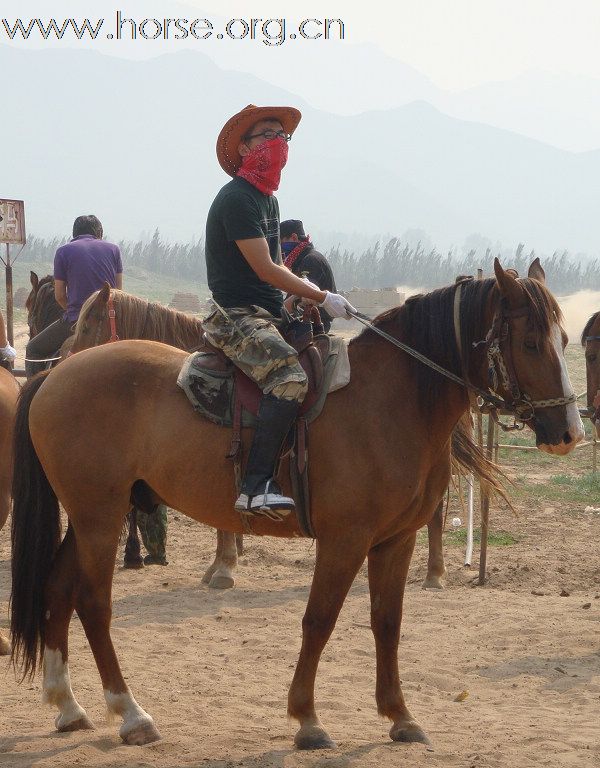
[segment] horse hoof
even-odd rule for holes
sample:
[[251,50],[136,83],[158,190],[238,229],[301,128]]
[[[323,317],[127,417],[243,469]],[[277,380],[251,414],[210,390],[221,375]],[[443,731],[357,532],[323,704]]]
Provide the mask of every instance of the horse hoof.
[[95,727],[91,720],[85,715],[78,719],[64,724],[60,722],[62,716],[60,714],[56,719],[56,727],[58,732],[71,732],[79,730],[94,730]]
[[421,743],[431,747],[431,742],[426,734],[420,726],[415,722],[410,722],[400,725],[394,724],[390,730],[390,736],[393,741],[409,743]]
[[296,735],[294,739],[294,743],[298,749],[303,750],[330,749],[335,749],[337,745],[329,736],[324,729],[315,726],[305,728],[301,728]]
[[147,722],[139,723],[125,733],[121,727],[120,735],[124,743],[128,745],[140,746],[154,742],[162,738],[154,723],[151,721]]
[[0,631],[0,656],[9,655],[11,650],[9,641]]
[[422,585],[422,589],[427,590],[444,590],[445,586],[443,579],[439,577],[427,577],[424,581]]
[[216,568],[212,565],[211,565],[204,574],[201,580],[202,585],[203,584],[210,584],[212,578],[216,570]]
[[233,588],[235,583],[234,578],[230,576],[220,575],[214,574],[210,579],[209,583],[209,587],[213,589],[217,589],[221,590]]
[[142,569],[144,566],[144,560],[140,557],[139,559],[135,559],[125,560],[123,565],[124,569]]

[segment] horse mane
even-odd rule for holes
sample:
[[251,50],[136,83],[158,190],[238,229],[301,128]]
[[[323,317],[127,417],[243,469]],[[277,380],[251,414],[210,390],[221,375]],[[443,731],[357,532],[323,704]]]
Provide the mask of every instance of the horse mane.
[[[159,341],[181,349],[190,351],[199,345],[202,332],[201,321],[182,312],[168,308],[157,302],[151,302],[117,289],[110,289],[115,309],[117,332],[120,339],[141,339]],[[74,345],[78,341],[84,324],[88,318],[99,291],[95,291],[83,305],[75,328]]]
[[600,310],[591,316],[587,322],[582,332],[581,337],[581,345],[585,348],[586,341],[586,337],[590,335],[590,332],[592,328],[600,314]]
[[[410,297],[403,305],[386,311],[375,318],[373,324],[393,336],[399,337],[406,343],[449,371],[461,376],[468,371],[473,344],[482,340],[485,314],[489,301],[497,305],[501,297],[495,277],[482,280],[467,279],[460,282],[462,288],[460,308],[460,319],[462,360],[456,343],[454,325],[454,304],[456,285],[448,286],[431,292]],[[556,300],[543,284],[534,279],[524,278],[518,280],[526,296],[528,304],[527,329],[535,334],[539,343],[549,343],[549,330],[553,322],[562,322],[562,313]],[[440,374],[411,357],[406,357],[417,382],[420,407],[426,412],[439,403],[448,380]],[[350,344],[370,343],[381,340],[372,329],[364,329]]]

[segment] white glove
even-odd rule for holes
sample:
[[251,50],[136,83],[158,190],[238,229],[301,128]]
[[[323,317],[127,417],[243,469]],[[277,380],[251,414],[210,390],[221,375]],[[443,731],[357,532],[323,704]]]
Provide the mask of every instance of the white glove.
[[357,311],[344,297],[339,294],[327,291],[325,300],[318,306],[322,307],[331,318],[338,318],[351,319],[351,315],[348,314],[347,309],[351,310],[353,312]]
[[7,346],[3,348],[0,348],[0,354],[3,360],[14,361],[16,357],[16,350],[8,343]]

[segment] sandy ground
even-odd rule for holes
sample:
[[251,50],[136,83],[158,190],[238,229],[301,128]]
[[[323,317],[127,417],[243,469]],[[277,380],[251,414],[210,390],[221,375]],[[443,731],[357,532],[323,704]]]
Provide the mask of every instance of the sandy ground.
[[[433,741],[434,752],[420,745],[392,744],[374,706],[374,650],[369,624],[368,591],[364,569],[359,573],[321,663],[316,691],[320,715],[339,748],[330,752],[298,753],[292,745],[295,726],[286,719],[286,694],[300,646],[300,625],[314,561],[314,548],[309,541],[248,540],[235,590],[217,593],[200,584],[200,577],[213,552],[213,532],[178,513],[170,514],[169,567],[150,566],[139,572],[115,570],[113,636],[126,678],[140,703],[154,716],[164,740],[142,748],[121,745],[116,725],[107,725],[99,676],[78,619],[71,624],[71,672],[74,691],[97,725],[97,731],[58,735],[53,729],[54,712],[41,704],[40,678],[18,685],[6,659],[0,660],[0,766],[206,766],[210,768],[304,766],[459,766],[600,766],[598,715],[600,704],[600,559],[589,543],[597,538],[599,515],[582,511],[580,505],[538,508],[534,501],[518,520],[502,519],[520,539],[516,545],[490,549],[490,583],[483,589],[471,585],[477,570],[462,567],[462,549],[447,547],[449,578],[445,592],[425,592],[419,587],[425,571],[426,547],[421,540],[414,555],[406,596],[400,664],[406,701]],[[8,536],[3,532],[0,547],[0,626],[6,626],[9,570]],[[470,694],[461,704],[453,700],[464,689]]]
[[[322,659],[317,682],[318,710],[338,749],[301,754],[292,747],[295,725],[286,718],[286,695],[300,647],[300,628],[314,561],[312,542],[249,538],[235,590],[215,592],[200,584],[200,576],[213,557],[214,532],[175,512],[170,515],[167,567],[150,566],[139,572],[115,569],[113,636],[124,673],[140,704],[152,714],[164,740],[144,747],[126,747],[119,741],[117,724],[107,725],[100,680],[78,618],[71,623],[71,673],[74,691],[98,730],[59,735],[53,730],[54,711],[41,703],[41,679],[18,685],[6,657],[0,660],[0,766],[32,766],[160,766],[251,767],[385,768],[398,765],[450,767],[600,766],[600,559],[596,546],[600,517],[577,504],[542,505],[534,498],[519,506],[519,520],[504,512],[494,512],[493,528],[507,528],[520,539],[515,545],[489,549],[489,581],[485,589],[472,586],[478,568],[464,569],[462,549],[447,546],[448,586],[444,592],[424,592],[420,586],[425,572],[426,546],[422,535],[415,552],[406,595],[399,665],[407,704],[433,741],[433,752],[420,745],[393,744],[387,737],[388,724],[377,716],[374,700],[374,647],[369,625],[369,604],[365,569],[359,573]],[[6,628],[9,587],[8,529],[0,532],[0,627]],[[453,701],[462,690],[469,692],[464,702]]]

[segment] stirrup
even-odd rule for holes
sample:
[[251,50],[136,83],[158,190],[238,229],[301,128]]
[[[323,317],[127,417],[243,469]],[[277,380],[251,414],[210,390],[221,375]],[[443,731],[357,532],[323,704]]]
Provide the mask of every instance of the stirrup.
[[295,510],[295,503],[293,499],[285,496],[278,492],[269,491],[272,480],[269,480],[266,484],[263,492],[250,496],[245,493],[241,493],[236,501],[234,506],[237,511],[242,512],[246,514],[264,516],[276,521],[280,521],[286,517],[290,512]]

